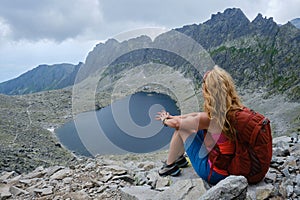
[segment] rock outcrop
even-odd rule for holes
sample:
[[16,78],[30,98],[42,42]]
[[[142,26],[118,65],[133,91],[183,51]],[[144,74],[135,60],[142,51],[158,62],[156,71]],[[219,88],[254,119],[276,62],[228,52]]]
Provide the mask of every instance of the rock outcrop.
[[146,199],[252,199],[300,199],[300,150],[299,135],[295,135],[291,137],[284,136],[273,139],[273,156],[270,169],[263,181],[255,185],[248,185],[247,180],[242,176],[230,176],[219,182],[216,186],[211,186],[196,175],[192,167],[182,169],[182,176],[174,177],[162,177],[158,176],[157,171],[161,165],[160,160],[164,159],[167,152],[163,151],[146,154],[139,154],[117,155],[98,156],[93,159],[82,158],[77,160],[76,164],[68,166],[56,166],[45,168],[41,166],[29,173],[19,174],[15,172],[3,172],[0,176],[0,199],[100,199],[129,199],[127,200]]

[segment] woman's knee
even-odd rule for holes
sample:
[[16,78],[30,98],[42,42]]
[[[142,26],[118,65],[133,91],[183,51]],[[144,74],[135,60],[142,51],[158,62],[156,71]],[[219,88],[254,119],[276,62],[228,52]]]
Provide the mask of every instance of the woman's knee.
[[181,138],[184,143],[188,137],[196,133],[192,131],[182,130],[178,130],[177,133]]

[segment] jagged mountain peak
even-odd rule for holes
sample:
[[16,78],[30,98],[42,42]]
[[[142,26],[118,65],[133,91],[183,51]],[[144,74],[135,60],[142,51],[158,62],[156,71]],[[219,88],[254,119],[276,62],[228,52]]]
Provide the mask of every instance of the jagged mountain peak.
[[213,14],[211,18],[207,21],[202,24],[196,25],[185,26],[181,28],[175,29],[193,38],[201,44],[204,48],[209,49],[221,45],[223,42],[233,40],[242,36],[247,35],[250,31],[250,22],[241,9],[237,8],[228,8],[222,13],[218,12],[217,14]]
[[275,22],[274,21],[272,17],[268,18],[267,17],[263,17],[262,14],[259,13],[256,17],[251,23],[251,29],[254,35],[255,34],[266,35],[273,36],[277,33],[279,29],[279,25]]
[[263,25],[270,24],[277,25],[275,21],[274,23],[273,17],[267,18],[268,17],[263,17],[261,13],[260,12],[252,22],[252,24]]
[[211,25],[216,23],[217,22],[222,22],[226,21],[227,22],[231,22],[231,24],[242,23],[248,23],[250,22],[241,9],[237,8],[227,8],[223,13],[219,12],[216,14],[212,14],[211,19],[205,22],[204,24]]

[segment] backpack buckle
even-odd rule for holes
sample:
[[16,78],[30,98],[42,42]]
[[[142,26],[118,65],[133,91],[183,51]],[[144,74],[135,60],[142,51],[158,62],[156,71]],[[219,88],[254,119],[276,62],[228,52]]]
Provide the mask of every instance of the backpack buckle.
[[267,125],[269,123],[269,119],[268,118],[264,118],[263,122],[262,123],[263,125]]

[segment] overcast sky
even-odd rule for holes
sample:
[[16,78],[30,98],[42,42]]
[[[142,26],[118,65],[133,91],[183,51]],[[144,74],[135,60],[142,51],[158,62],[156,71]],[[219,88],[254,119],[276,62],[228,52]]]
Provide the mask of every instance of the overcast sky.
[[0,0],[0,82],[14,78],[23,73],[41,64],[71,63],[76,64],[81,61],[84,62],[87,55],[97,43],[101,42],[113,37],[119,33],[141,28],[158,27],[169,29],[180,27],[184,25],[196,23],[197,24],[202,23],[210,19],[211,15],[233,7],[241,8],[244,13],[251,21],[260,13],[267,18],[273,17],[274,21],[281,24],[285,24],[290,20],[300,17],[300,0],[212,0],[208,1],[194,0]]

